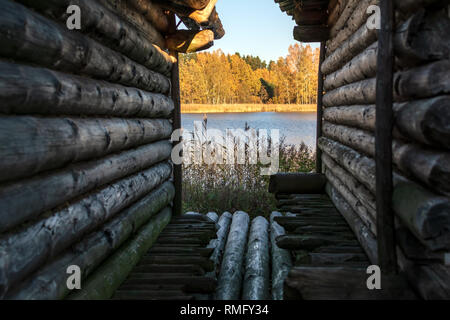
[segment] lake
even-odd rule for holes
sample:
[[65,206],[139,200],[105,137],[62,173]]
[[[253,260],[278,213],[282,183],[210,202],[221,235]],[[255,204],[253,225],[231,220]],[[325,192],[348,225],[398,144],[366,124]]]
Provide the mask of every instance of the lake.
[[[276,129],[280,130],[280,135],[286,137],[286,143],[290,144],[299,145],[302,141],[313,150],[315,150],[316,130],[316,113],[310,113],[306,112],[298,113],[285,113],[265,112],[263,113],[213,113],[207,114],[208,120],[208,128],[213,129],[218,129],[223,131],[227,129],[244,129],[246,123],[250,128],[259,129],[268,129],[266,130]],[[182,126],[185,131],[193,132],[194,127],[194,121],[202,121],[204,115],[200,114],[192,114],[182,113]]]

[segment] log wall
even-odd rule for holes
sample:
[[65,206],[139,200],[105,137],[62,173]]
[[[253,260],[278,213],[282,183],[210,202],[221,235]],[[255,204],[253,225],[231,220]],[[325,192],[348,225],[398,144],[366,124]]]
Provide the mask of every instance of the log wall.
[[[169,18],[157,4],[148,1],[92,0],[0,0],[0,136],[0,299],[62,299],[73,293],[66,286],[68,266],[75,265],[81,269],[81,287],[96,291],[95,298],[109,298],[127,275],[142,253],[135,246],[149,247],[170,220],[175,192],[170,157],[172,146],[170,139],[174,106],[171,96],[171,72],[175,61],[167,51],[165,39]],[[81,10],[81,30],[69,30],[66,25],[68,5],[78,5]]]
[[[448,257],[450,250],[450,164],[449,137],[450,109],[448,102],[450,91],[450,26],[449,9],[445,1],[396,1],[396,7],[394,98],[394,111],[395,117],[393,151],[394,189],[393,194],[393,208],[396,215],[398,263],[401,270],[406,274],[416,291],[424,298],[450,298],[450,267],[444,257]],[[365,13],[369,5],[376,5],[379,1],[365,0],[361,1],[349,0],[344,8],[334,8],[331,12],[339,11],[339,15],[330,18],[330,38],[327,42],[325,59],[321,65],[321,71],[324,75],[323,117],[322,136],[319,140],[319,148],[323,151],[322,166],[328,180],[327,192],[341,211],[348,207],[354,214],[348,222],[358,230],[364,229],[368,238],[376,239],[375,131],[376,116],[375,111],[378,42],[377,30],[368,28],[366,22],[369,16]],[[377,253],[367,252],[373,263],[377,263]],[[367,250],[371,250],[370,246],[363,246]]]

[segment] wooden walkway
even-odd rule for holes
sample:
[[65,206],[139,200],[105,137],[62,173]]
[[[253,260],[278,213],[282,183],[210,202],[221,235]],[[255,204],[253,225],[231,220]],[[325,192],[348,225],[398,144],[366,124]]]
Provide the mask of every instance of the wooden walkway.
[[216,224],[205,216],[184,215],[180,217],[175,217],[161,234],[155,244],[141,260],[115,294],[113,299],[126,300],[178,300],[211,299],[216,287],[216,282],[214,274],[214,264],[210,257],[214,249],[206,247],[210,241],[216,237]]

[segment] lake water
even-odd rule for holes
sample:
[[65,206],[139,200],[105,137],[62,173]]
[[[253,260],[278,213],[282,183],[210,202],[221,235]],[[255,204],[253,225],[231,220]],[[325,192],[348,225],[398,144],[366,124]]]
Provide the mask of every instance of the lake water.
[[[214,129],[218,129],[223,131],[227,129],[244,129],[246,123],[250,128],[271,130],[276,129],[280,130],[280,135],[286,137],[286,143],[290,144],[299,145],[302,141],[313,150],[315,150],[316,130],[316,113],[283,113],[268,112],[264,113],[215,113],[207,114],[208,120],[208,128]],[[202,121],[204,115],[200,114],[182,114],[182,126],[185,131],[193,132],[194,127],[194,121]]]

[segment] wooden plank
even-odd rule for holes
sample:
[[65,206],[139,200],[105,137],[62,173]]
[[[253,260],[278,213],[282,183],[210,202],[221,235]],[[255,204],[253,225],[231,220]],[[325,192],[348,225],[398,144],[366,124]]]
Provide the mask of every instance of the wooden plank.
[[322,173],[322,159],[321,161],[322,152],[318,146],[318,140],[322,134],[323,110],[323,105],[324,83],[324,76],[321,70],[321,66],[325,58],[326,48],[326,42],[322,41],[321,43],[318,75],[318,83],[317,106],[317,119],[316,142],[316,173]]
[[392,207],[393,184],[392,163],[392,143],[393,137],[392,132],[394,124],[393,105],[393,84],[394,62],[394,54],[393,35],[395,26],[394,15],[394,5],[393,1],[385,0],[380,0],[381,18],[381,28],[379,31],[379,43],[377,65],[377,74],[376,85],[377,89],[376,106],[375,154],[376,168],[376,186],[377,228],[378,262],[383,273],[390,274],[395,274],[397,271],[397,262],[395,236],[395,219]]

